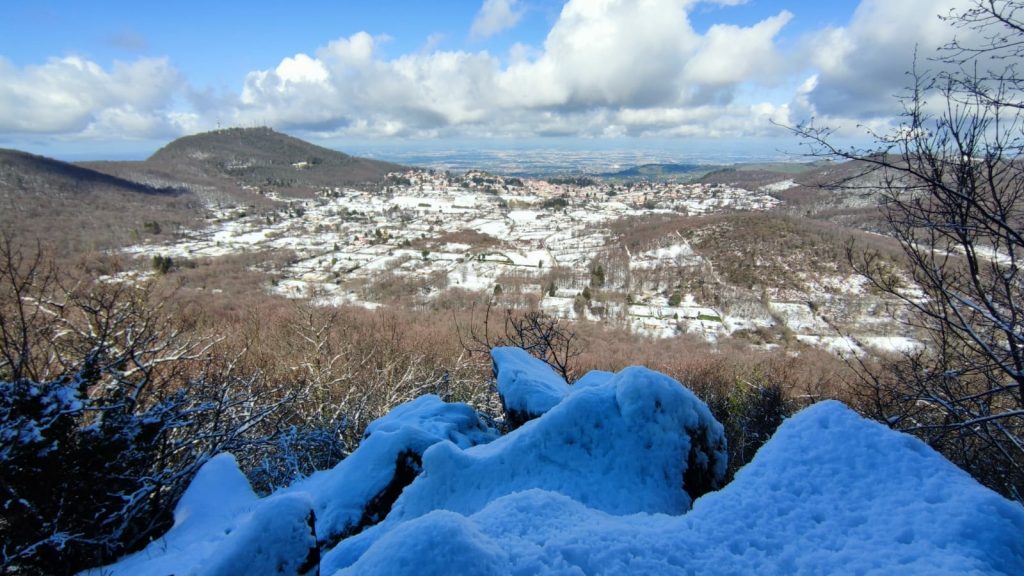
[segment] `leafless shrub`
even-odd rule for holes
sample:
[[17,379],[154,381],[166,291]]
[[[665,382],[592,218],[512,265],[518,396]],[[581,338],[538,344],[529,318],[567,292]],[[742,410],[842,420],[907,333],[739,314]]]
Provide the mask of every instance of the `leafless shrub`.
[[492,299],[486,305],[482,320],[479,326],[471,319],[465,330],[456,323],[456,329],[463,347],[468,352],[488,355],[492,348],[500,346],[519,347],[547,363],[569,383],[573,382],[578,376],[577,360],[582,351],[576,334],[561,320],[538,311],[516,312],[509,308],[502,314],[500,327],[494,326],[494,303]]
[[37,252],[29,256],[7,239],[0,240],[0,376],[0,436],[6,439],[0,451],[0,499],[5,506],[0,557],[5,573],[71,573],[137,548],[169,526],[171,510],[196,471],[211,456],[226,449],[241,454],[274,438],[279,431],[272,417],[298,393],[239,369],[239,358],[216,355],[215,342],[197,335],[190,326],[169,315],[148,287],[65,276]]

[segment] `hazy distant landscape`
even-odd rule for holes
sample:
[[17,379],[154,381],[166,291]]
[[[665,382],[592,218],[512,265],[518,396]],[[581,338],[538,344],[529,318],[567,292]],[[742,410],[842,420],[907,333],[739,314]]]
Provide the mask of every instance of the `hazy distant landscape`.
[[709,146],[709,150],[699,151],[693,149],[681,150],[669,142],[647,144],[638,148],[610,148],[595,147],[593,143],[581,142],[571,148],[564,147],[554,148],[540,140],[533,147],[521,144],[504,147],[473,147],[465,143],[449,149],[437,150],[412,143],[401,147],[379,148],[358,145],[348,149],[352,154],[386,160],[405,165],[458,172],[480,170],[508,176],[529,176],[538,177],[571,174],[610,174],[646,164],[688,164],[711,168],[739,164],[770,162],[800,163],[810,159],[801,157],[798,150],[781,151],[768,143],[763,151],[753,151],[744,147],[734,150],[720,144]]
[[251,5],[140,4],[124,11],[43,1],[5,9],[0,50],[0,574],[101,576],[503,574],[1024,574],[1024,145],[1020,70],[1024,60],[1024,4],[1019,0],[844,0],[819,4],[766,0],[485,0],[475,3],[314,3],[291,9]]

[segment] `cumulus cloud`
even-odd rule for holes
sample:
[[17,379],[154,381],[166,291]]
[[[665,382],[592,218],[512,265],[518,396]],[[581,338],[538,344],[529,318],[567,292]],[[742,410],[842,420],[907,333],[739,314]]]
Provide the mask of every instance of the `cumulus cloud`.
[[167,119],[162,113],[184,81],[166,59],[140,59],[130,63],[116,63],[108,70],[91,61],[77,56],[61,58],[53,58],[41,65],[18,68],[6,59],[0,58],[0,131],[12,133],[43,133],[60,134],[111,131],[110,136],[147,136],[161,133],[168,129]]
[[[918,67],[933,69],[940,65],[932,61],[938,48],[952,39],[956,31],[946,22],[940,20],[936,15],[948,13],[951,8],[965,9],[970,0],[862,0],[848,26],[820,31],[809,39],[806,48],[812,64],[818,71],[813,89],[806,92],[806,103],[813,112],[825,117],[843,117],[864,120],[892,116],[899,113],[899,102],[893,97],[903,92],[911,80],[906,73],[913,68],[915,49],[918,55]],[[970,31],[959,31],[962,37]]]
[[[142,59],[105,68],[81,57],[54,58],[41,65],[20,68],[0,58],[0,131],[14,133],[155,135],[190,132],[222,124],[265,124],[315,137],[576,136],[706,136],[737,137],[772,133],[774,122],[789,124],[814,116],[836,126],[879,125],[899,111],[892,96],[905,84],[915,45],[925,56],[952,36],[950,27],[933,16],[969,0],[864,0],[847,26],[821,30],[783,48],[780,38],[792,19],[800,17],[798,4],[746,26],[718,23],[699,33],[691,24],[690,13],[701,5],[735,6],[744,0],[568,0],[541,45],[514,44],[507,54],[439,49],[439,38],[429,39],[419,50],[395,57],[386,56],[380,46],[389,38],[361,32],[334,40],[316,50],[284,57],[273,67],[247,73],[240,92],[197,91],[164,59]],[[478,13],[473,34],[481,38],[515,25],[523,9],[517,1],[485,1]]]
[[[688,12],[697,2],[693,0],[572,0],[566,3],[541,47],[515,45],[504,61],[485,52],[438,51],[413,53],[389,60],[379,55],[379,40],[363,32],[337,40],[310,55],[302,54],[283,59],[277,68],[249,73],[235,115],[241,121],[262,121],[278,126],[316,131],[324,135],[441,135],[455,132],[471,136],[580,135],[656,132],[666,127],[649,122],[634,122],[627,111],[670,110],[700,107],[706,130],[716,108],[727,114],[739,113],[742,107],[730,106],[732,90],[742,82],[776,83],[787,73],[775,39],[793,15],[784,11],[752,26],[716,26],[701,36],[689,23]],[[724,122],[715,130],[740,129],[741,122]],[[669,124],[675,116],[653,114]],[[763,115],[749,116],[759,122]],[[698,131],[696,120],[689,125]]]
[[484,39],[492,36],[502,31],[516,26],[522,17],[523,11],[517,8],[518,0],[485,0],[471,25],[470,36],[475,39]]
[[685,74],[690,81],[702,84],[721,85],[735,84],[744,81],[766,80],[770,83],[786,68],[774,44],[775,37],[792,18],[792,13],[783,10],[777,15],[764,20],[749,28],[721,24],[713,25],[701,41],[700,50],[686,63]]
[[239,122],[263,121],[272,124],[331,134],[344,132],[362,135],[409,135],[415,130],[427,130],[483,120],[493,99],[493,77],[499,67],[497,60],[484,53],[444,52],[407,54],[391,61],[376,56],[378,40],[363,32],[333,42],[317,51],[315,57],[301,54],[285,59],[273,70],[252,72],[248,76],[235,114]]
[[514,65],[503,74],[501,91],[506,102],[527,106],[651,105],[676,98],[682,89],[680,73],[689,55],[697,49],[700,40],[688,21],[685,3],[674,0],[652,0],[641,2],[622,0],[574,0],[567,3],[545,41],[543,54],[535,60]]

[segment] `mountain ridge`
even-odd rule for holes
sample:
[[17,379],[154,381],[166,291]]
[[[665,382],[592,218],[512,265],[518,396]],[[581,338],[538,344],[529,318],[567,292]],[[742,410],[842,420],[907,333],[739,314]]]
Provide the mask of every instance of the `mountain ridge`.
[[0,227],[12,237],[53,242],[60,253],[66,254],[93,249],[101,250],[127,243],[148,225],[154,231],[159,225],[169,230],[194,224],[199,218],[199,199],[186,188],[168,184],[159,186],[129,179],[92,168],[18,150],[0,149]]
[[92,187],[105,186],[122,189],[126,191],[148,194],[165,194],[182,192],[168,187],[159,187],[127,179],[81,164],[66,162],[45,156],[15,149],[0,148],[0,186],[10,188],[31,189],[33,174],[42,177],[48,176],[52,183],[68,189],[79,188],[85,186]]

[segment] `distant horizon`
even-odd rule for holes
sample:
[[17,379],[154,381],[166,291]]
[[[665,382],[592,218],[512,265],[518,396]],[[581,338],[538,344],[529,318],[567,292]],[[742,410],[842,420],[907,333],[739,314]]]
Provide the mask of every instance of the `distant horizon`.
[[[796,137],[787,139],[779,138],[716,139],[694,138],[677,140],[649,138],[588,139],[544,138],[502,139],[403,139],[329,140],[303,139],[319,146],[347,154],[420,167],[463,171],[475,168],[496,171],[502,166],[518,165],[504,172],[535,172],[539,174],[562,171],[570,172],[597,173],[647,164],[676,164],[721,165],[780,162],[806,162],[813,161]],[[132,143],[121,142],[106,146],[85,142],[62,153],[54,154],[44,145],[19,148],[0,141],[0,148],[11,148],[68,162],[142,161],[173,140]],[[850,144],[867,145],[866,141],[857,142],[850,140]]]

